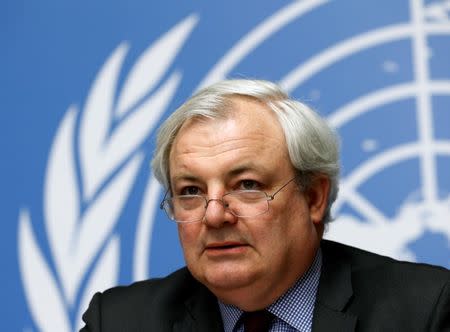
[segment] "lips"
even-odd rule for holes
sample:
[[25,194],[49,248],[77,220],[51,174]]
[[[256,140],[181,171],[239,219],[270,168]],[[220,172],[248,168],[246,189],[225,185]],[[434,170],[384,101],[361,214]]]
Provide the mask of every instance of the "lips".
[[228,241],[226,242],[221,242],[208,244],[206,247],[206,249],[228,249],[236,247],[244,246],[245,244],[238,242],[234,242]]
[[231,241],[227,241],[225,242],[217,242],[208,244],[205,248],[205,252],[209,255],[218,256],[223,255],[242,254],[248,246],[246,243],[237,242]]

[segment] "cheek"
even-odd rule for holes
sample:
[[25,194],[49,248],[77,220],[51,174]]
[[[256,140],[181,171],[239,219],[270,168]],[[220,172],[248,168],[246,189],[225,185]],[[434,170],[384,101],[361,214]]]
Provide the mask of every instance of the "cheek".
[[250,242],[253,243],[257,251],[265,257],[275,255],[279,255],[287,240],[287,221],[285,215],[273,210],[272,213],[266,215],[262,218],[255,220],[250,224],[249,222],[246,234],[250,239]]
[[290,246],[296,244],[292,242],[299,242],[310,233],[310,229],[313,225],[309,218],[308,208],[303,200],[299,199],[291,200],[291,204],[287,204],[277,207],[273,214],[271,232],[273,242],[274,241],[279,241],[278,245],[282,247]]
[[194,250],[197,243],[198,245],[200,228],[199,225],[195,224],[191,224],[181,225],[179,223],[178,228],[178,236],[184,252],[186,256],[194,252]]

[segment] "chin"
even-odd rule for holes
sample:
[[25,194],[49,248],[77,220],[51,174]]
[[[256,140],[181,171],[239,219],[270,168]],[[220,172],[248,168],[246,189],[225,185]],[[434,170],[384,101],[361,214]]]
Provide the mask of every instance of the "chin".
[[254,283],[257,276],[256,272],[252,271],[248,268],[234,268],[208,269],[203,276],[203,280],[206,285],[211,289],[222,290],[226,290],[241,289]]

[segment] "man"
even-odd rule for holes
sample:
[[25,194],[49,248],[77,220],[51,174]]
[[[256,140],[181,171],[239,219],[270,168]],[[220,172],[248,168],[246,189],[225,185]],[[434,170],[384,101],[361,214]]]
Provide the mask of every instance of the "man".
[[450,273],[443,268],[400,262],[322,239],[326,223],[330,221],[330,208],[337,195],[339,171],[337,137],[319,116],[303,104],[292,100],[273,83],[248,80],[231,80],[218,83],[197,93],[169,117],[161,127],[153,163],[154,174],[168,190],[161,206],[176,223],[187,266],[163,279],[139,282],[127,287],[120,287],[96,294],[83,318],[86,323],[84,331],[238,331],[251,330],[248,325],[264,321],[270,331],[439,331],[450,330]]

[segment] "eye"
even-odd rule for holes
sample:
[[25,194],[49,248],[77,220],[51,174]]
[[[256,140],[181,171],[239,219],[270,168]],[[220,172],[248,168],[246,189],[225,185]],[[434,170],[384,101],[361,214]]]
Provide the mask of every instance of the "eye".
[[262,185],[258,182],[254,180],[250,180],[246,179],[247,180],[242,180],[239,184],[239,189],[242,190],[260,190],[261,186]]
[[194,186],[187,186],[183,188],[182,188],[179,194],[180,195],[199,195],[200,193],[200,189],[198,187]]

